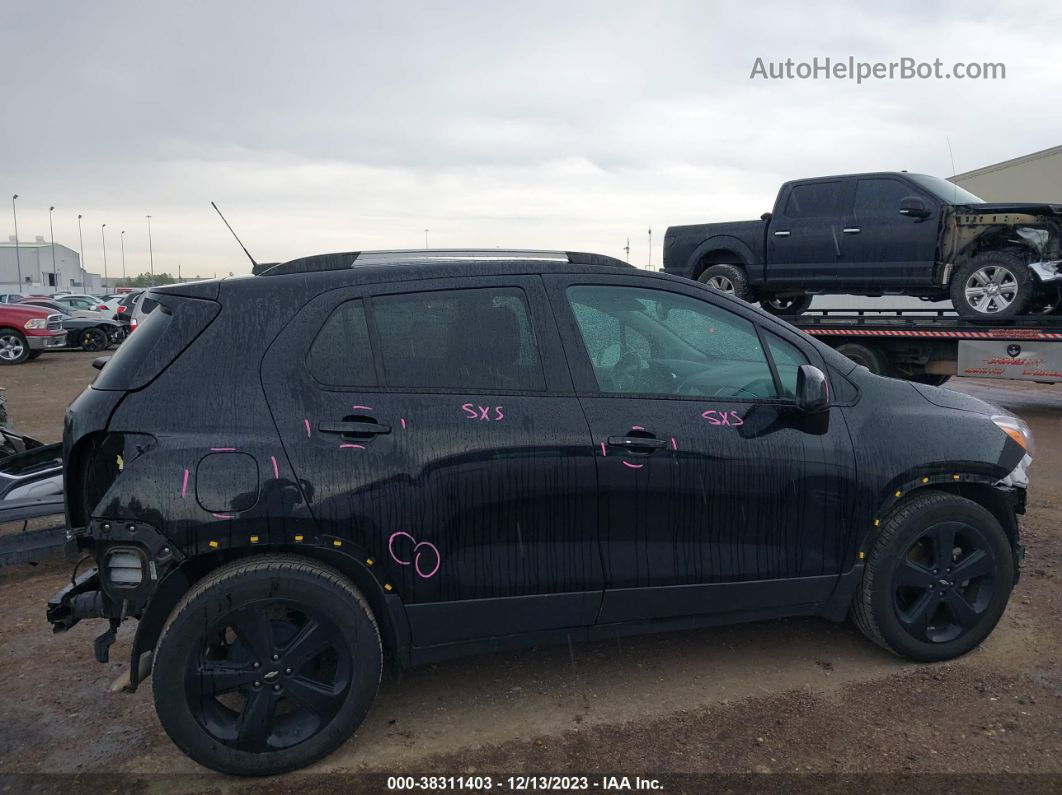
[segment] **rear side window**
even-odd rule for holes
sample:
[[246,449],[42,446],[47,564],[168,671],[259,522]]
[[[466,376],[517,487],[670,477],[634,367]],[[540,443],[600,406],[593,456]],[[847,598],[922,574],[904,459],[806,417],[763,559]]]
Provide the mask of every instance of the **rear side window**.
[[397,387],[453,389],[514,390],[544,390],[545,381],[523,291],[517,288],[486,288],[416,293],[373,298],[372,307],[387,385]]
[[111,357],[92,385],[95,389],[112,390],[140,389],[157,376],[214,320],[221,306],[213,301],[170,295],[164,295],[154,302],[159,307],[143,320]]
[[917,194],[913,189],[898,180],[883,178],[860,179],[857,184],[854,201],[853,212],[856,218],[886,217],[900,219],[899,212],[900,203],[903,198]]
[[832,216],[838,213],[840,206],[840,198],[843,186],[843,181],[832,181],[797,185],[792,187],[783,213],[789,218],[806,218]]
[[308,367],[313,377],[322,384],[337,386],[377,386],[364,307],[361,299],[344,303],[336,308],[325,323],[312,344],[308,359]]

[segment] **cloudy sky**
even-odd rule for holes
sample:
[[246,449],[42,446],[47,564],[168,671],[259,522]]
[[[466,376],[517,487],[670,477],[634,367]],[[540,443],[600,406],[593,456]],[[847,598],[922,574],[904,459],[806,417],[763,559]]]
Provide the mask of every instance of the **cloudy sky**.
[[[8,0],[0,7],[0,193],[17,194],[20,236],[47,235],[48,206],[55,204],[56,239],[77,248],[77,213],[84,215],[86,265],[95,272],[102,269],[100,224],[107,223],[110,273],[118,266],[118,231],[125,229],[129,273],[147,270],[146,214],[152,214],[156,269],[206,275],[248,271],[250,267],[209,206],[215,199],[258,260],[270,262],[323,251],[421,247],[427,227],[432,247],[487,246],[565,248],[619,255],[629,235],[632,262],[646,264],[648,226],[654,228],[653,264],[659,263],[661,235],[668,224],[753,217],[770,208],[775,190],[784,179],[839,172],[903,169],[950,175],[949,137],[958,172],[1061,144],[1057,31],[1062,29],[1062,7],[1041,2],[873,3],[669,2],[181,2],[48,2]],[[1006,80],[767,81],[749,78],[754,62],[815,58],[1005,63]],[[10,209],[0,212],[0,225],[13,233]]]

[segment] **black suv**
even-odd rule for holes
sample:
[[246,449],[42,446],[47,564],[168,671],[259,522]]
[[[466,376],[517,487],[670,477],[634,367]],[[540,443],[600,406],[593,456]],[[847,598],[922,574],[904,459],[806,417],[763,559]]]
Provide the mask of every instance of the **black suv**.
[[215,770],[257,776],[298,768],[332,751],[357,729],[375,697],[385,654],[400,667],[510,647],[799,615],[841,620],[850,613],[871,640],[919,661],[946,659],[971,650],[989,634],[1005,608],[1021,555],[1016,514],[1023,512],[1032,444],[1026,424],[976,399],[941,389],[876,376],[760,309],[687,279],[637,270],[610,258],[572,252],[352,252],[280,263],[261,275],[152,289],[157,306],[67,412],[64,440],[67,513],[74,545],[96,561],[49,603],[48,616],[58,632],[89,616],[110,621],[95,646],[102,662],[123,618],[137,617],[128,688],[151,673],[159,719],[178,747]]

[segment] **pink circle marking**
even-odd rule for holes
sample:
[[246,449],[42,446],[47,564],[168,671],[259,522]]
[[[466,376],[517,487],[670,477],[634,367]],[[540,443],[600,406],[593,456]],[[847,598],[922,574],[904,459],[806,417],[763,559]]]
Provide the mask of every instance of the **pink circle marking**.
[[[415,556],[414,563],[414,567],[417,574],[422,578],[427,579],[433,576],[439,569],[441,565],[441,556],[437,548],[433,543],[424,541],[417,543],[414,549]],[[421,547],[426,547],[435,553],[436,560],[436,564],[429,573],[425,574],[421,569],[420,558],[421,552],[419,551]]]
[[401,565],[410,565],[411,561],[400,559],[395,553],[393,547],[395,539],[400,536],[407,538],[415,545],[418,543],[412,535],[403,531],[397,531],[390,536],[388,542],[388,547],[389,553],[394,560]]

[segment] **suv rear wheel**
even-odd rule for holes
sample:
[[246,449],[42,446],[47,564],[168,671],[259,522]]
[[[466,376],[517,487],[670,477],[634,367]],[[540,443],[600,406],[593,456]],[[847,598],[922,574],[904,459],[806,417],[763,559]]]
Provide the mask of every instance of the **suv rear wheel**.
[[868,555],[863,580],[851,612],[856,624],[869,638],[894,653],[920,661],[946,660],[961,655],[978,646],[992,631],[1006,607],[1014,583],[1015,567],[1010,541],[995,517],[978,503],[954,495],[930,491],[912,498],[888,518]]
[[950,291],[953,304],[958,314],[964,317],[978,319],[1002,319],[1025,313],[1031,308],[1033,296],[1036,285],[1035,280],[1022,258],[1015,254],[1007,252],[993,252],[980,255],[960,267],[952,277]]
[[192,588],[173,611],[156,651],[152,686],[157,713],[168,736],[190,757],[206,767],[229,774],[263,776],[301,768],[327,755],[348,739],[364,719],[377,693],[382,667],[380,637],[374,617],[362,594],[339,573],[316,562],[292,556],[260,556],[241,560],[218,569]]

